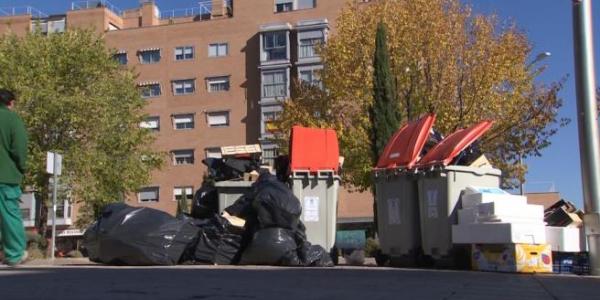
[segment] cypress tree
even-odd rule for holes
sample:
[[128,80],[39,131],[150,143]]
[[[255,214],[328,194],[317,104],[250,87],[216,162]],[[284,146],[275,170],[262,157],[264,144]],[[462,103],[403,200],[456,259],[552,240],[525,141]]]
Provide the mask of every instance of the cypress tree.
[[387,46],[386,27],[381,21],[378,25],[376,33],[376,42],[373,63],[373,103],[370,112],[370,116],[372,128],[371,140],[372,144],[372,154],[375,163],[381,154],[389,139],[397,129],[400,122],[400,117],[398,105],[396,101],[394,82],[391,74],[389,54]]

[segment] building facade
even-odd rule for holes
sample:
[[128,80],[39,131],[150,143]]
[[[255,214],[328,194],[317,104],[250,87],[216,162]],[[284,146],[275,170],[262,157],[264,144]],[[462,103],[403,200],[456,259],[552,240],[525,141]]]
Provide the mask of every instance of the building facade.
[[[30,8],[23,11],[0,11],[0,32],[13,32],[20,35],[39,27],[41,31],[50,34],[74,28],[91,28],[104,35],[107,46],[115,51],[115,60],[139,73],[138,84],[142,96],[148,102],[146,112],[150,117],[139,126],[152,129],[156,137],[155,148],[170,154],[162,169],[153,173],[152,182],[128,201],[133,205],[151,207],[174,213],[180,197],[192,199],[192,194],[200,185],[206,169],[201,162],[203,158],[218,156],[220,146],[261,143],[264,159],[269,163],[277,154],[277,147],[268,140],[276,130],[271,123],[282,110],[280,103],[290,97],[292,82],[298,80],[321,86],[317,71],[323,67],[315,47],[327,41],[328,35],[335,30],[335,19],[345,5],[359,5],[366,1],[347,0],[205,0],[200,2],[189,1],[197,7],[181,10],[161,11],[154,1],[141,1],[138,8],[122,10],[105,1],[76,1],[65,14],[49,16]],[[372,201],[370,194],[344,193],[341,201]],[[367,211],[364,216],[372,216],[372,211]]]

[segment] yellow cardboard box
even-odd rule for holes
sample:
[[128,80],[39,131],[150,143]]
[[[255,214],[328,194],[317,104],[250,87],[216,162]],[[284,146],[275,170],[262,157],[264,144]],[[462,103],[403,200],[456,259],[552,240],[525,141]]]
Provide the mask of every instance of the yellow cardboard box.
[[471,256],[473,269],[483,271],[507,272],[528,273],[552,273],[552,253],[551,246],[547,244],[536,245],[528,244],[473,244]]

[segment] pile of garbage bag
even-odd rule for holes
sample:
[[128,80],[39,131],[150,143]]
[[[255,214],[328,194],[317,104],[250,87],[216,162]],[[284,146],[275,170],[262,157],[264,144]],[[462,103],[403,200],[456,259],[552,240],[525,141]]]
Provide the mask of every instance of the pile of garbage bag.
[[113,265],[174,265],[178,263],[186,248],[197,239],[199,228],[187,220],[179,220],[164,212],[149,208],[132,207],[122,203],[107,205],[100,217],[85,231],[83,246],[90,260],[95,262]]
[[[321,246],[311,245],[306,238],[305,227],[300,218],[302,210],[300,202],[293,194],[288,186],[269,173],[265,171],[252,186],[252,193],[241,198],[225,210],[224,216],[217,214],[212,204],[217,196],[216,191],[207,186],[200,189],[195,196],[202,205],[195,203],[190,216],[185,215],[174,217],[161,211],[149,208],[134,208],[121,203],[107,206],[98,220],[88,228],[84,235],[83,246],[92,262],[116,265],[172,265],[176,264],[261,265],[294,266],[334,266],[330,256]],[[230,222],[234,219],[244,219],[243,226]]]

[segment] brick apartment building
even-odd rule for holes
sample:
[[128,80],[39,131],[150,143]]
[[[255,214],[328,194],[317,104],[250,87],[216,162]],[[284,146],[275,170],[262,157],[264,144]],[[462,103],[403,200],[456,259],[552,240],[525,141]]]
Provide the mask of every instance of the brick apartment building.
[[[181,10],[161,11],[154,1],[141,1],[138,8],[122,10],[105,1],[76,1],[65,14],[48,16],[32,8],[12,10],[0,10],[0,33],[11,31],[21,36],[38,24],[45,33],[61,32],[70,28],[92,28],[104,34],[107,45],[115,51],[115,59],[139,73],[138,83],[142,95],[148,102],[146,110],[150,117],[141,125],[155,131],[157,149],[171,154],[161,171],[154,172],[151,184],[140,191],[130,204],[157,208],[174,214],[178,197],[191,198],[193,191],[199,187],[206,167],[200,161],[206,157],[219,156],[219,146],[261,143],[264,159],[268,162],[277,155],[277,148],[267,140],[275,129],[271,122],[281,110],[280,102],[290,96],[290,85],[293,80],[302,80],[321,85],[316,71],[322,68],[321,60],[315,52],[316,44],[327,42],[327,37],[335,30],[336,17],[349,0],[205,0],[200,2],[189,1],[197,7]],[[362,220],[372,218],[371,195],[341,191],[340,200],[344,211],[352,211],[353,202],[357,203],[356,208],[349,216]],[[350,0],[357,5],[364,1]]]

